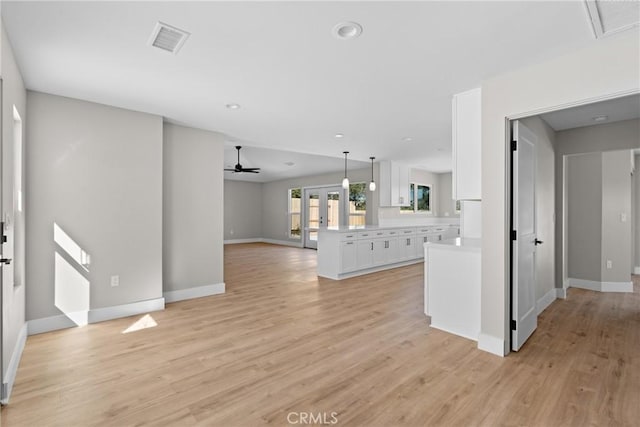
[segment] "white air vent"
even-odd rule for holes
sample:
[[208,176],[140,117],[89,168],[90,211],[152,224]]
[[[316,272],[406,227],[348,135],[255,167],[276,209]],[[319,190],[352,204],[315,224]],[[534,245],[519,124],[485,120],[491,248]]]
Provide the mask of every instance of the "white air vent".
[[588,16],[596,38],[601,38],[615,33],[633,28],[640,25],[640,1],[631,1],[591,0],[585,0]]
[[150,45],[174,54],[177,54],[186,41],[190,34],[185,31],[158,21],[152,33],[148,43]]

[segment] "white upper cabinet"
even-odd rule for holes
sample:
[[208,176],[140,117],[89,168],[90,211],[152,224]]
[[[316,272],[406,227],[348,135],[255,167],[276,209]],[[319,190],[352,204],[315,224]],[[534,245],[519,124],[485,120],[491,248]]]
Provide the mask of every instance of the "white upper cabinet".
[[379,194],[380,206],[386,207],[393,206],[409,206],[409,166],[400,163],[391,161],[379,161],[380,176],[379,181]]
[[454,200],[481,200],[481,89],[477,88],[469,91],[454,95],[452,102],[452,145],[453,175],[452,188]]

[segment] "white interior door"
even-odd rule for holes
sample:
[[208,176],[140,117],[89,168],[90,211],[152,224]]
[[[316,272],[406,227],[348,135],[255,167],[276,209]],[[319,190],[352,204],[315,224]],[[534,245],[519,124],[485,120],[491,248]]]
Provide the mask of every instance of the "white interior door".
[[336,228],[344,223],[341,206],[341,198],[343,197],[344,191],[341,186],[330,186],[332,187],[310,188],[304,189],[304,208],[305,216],[304,239],[304,247],[317,249],[318,230],[321,228]]
[[511,328],[511,349],[517,352],[537,327],[537,318],[535,292],[535,255],[537,243],[535,209],[535,179],[536,135],[516,120],[513,124],[513,139],[515,143],[512,159],[512,169],[513,177],[512,182],[513,226],[512,245],[512,282],[511,305],[512,309]]

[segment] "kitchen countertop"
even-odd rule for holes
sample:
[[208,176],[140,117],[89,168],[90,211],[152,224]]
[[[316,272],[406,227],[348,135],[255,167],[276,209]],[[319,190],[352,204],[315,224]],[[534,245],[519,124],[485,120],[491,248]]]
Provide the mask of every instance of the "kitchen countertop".
[[459,223],[440,223],[436,224],[417,225],[397,226],[381,226],[371,225],[349,226],[345,226],[329,228],[322,228],[318,231],[340,232],[357,231],[371,231],[380,230],[395,229],[426,228],[431,227],[435,228],[445,226],[459,226]]
[[479,238],[470,238],[456,237],[458,238],[449,239],[436,242],[428,242],[423,244],[425,249],[433,248],[453,250],[458,250],[481,251],[481,246],[482,240]]

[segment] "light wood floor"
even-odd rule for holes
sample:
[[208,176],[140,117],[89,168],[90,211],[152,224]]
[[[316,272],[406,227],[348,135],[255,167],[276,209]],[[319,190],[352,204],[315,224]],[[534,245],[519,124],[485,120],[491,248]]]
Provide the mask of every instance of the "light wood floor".
[[225,426],[287,425],[288,412],[328,413],[337,412],[338,426],[509,425],[554,426],[637,426],[640,420],[640,281],[636,277],[634,294],[603,294],[571,288],[568,300],[557,300],[539,317],[539,327],[520,353],[501,358],[476,350],[476,343],[429,328],[422,309],[423,281],[422,264],[337,282],[315,277],[315,251],[260,244],[226,246],[225,255],[227,294],[167,305],[167,310],[150,314],[158,326],[126,334],[121,333],[141,316],[29,337],[9,406],[2,410],[2,426],[128,426],[132,425]]

